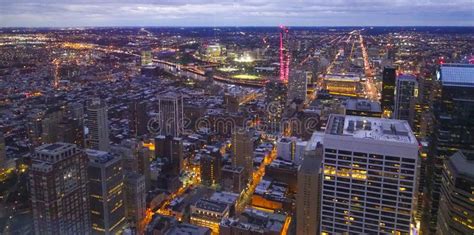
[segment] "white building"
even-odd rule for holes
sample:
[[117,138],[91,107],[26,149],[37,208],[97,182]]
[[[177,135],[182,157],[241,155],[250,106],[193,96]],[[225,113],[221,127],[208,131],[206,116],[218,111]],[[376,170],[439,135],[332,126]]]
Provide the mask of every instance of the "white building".
[[110,151],[109,135],[109,131],[107,110],[107,106],[104,100],[98,99],[93,99],[87,103],[87,118],[86,125],[89,131],[88,138],[88,148],[104,151]]
[[330,234],[347,232],[373,234],[400,233],[410,233],[410,227],[412,220],[412,211],[415,211],[418,153],[418,142],[406,121],[355,116],[331,115],[323,139],[324,152],[323,157],[323,173],[321,207],[321,232]]
[[300,164],[302,161],[307,142],[296,138],[297,137],[284,137],[280,139],[279,139],[277,143],[277,156],[280,157],[285,160],[292,161],[296,164]]

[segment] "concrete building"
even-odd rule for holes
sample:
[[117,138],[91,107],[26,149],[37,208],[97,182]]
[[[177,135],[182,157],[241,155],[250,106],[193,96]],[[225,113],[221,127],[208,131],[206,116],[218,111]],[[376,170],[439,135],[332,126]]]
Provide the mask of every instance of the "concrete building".
[[236,167],[244,167],[244,173],[243,171],[244,176],[247,181],[251,180],[253,172],[253,159],[254,145],[252,132],[244,129],[234,129],[232,135],[232,154],[233,154],[232,158],[233,166]]
[[321,166],[323,154],[323,147],[317,135],[313,135],[308,144],[302,164],[299,166],[297,178],[298,191],[296,195],[296,234],[307,235],[319,234],[320,224],[321,178],[322,174],[322,170]]
[[308,80],[307,76],[307,72],[302,70],[292,70],[289,77],[288,84],[288,101],[291,102],[295,100],[299,100],[304,102],[306,101],[307,91]]
[[208,186],[212,186],[220,183],[220,179],[222,162],[222,157],[220,153],[217,148],[213,152],[208,154],[204,154],[200,156],[200,170],[201,180],[202,184]]
[[144,135],[148,133],[148,123],[147,106],[146,102],[140,102],[135,100],[130,103],[128,107],[129,107],[129,128],[131,136],[135,137]]
[[221,173],[221,186],[223,190],[240,194],[245,187],[246,185],[246,179],[244,175],[244,168],[242,167],[235,167],[227,165],[222,168]]
[[296,164],[300,164],[302,161],[307,142],[306,141],[302,141],[298,139],[295,137],[283,137],[278,140],[277,145],[277,157],[281,158],[284,160],[291,161],[295,163]]
[[107,106],[104,100],[98,99],[91,99],[87,104],[87,114],[86,125],[89,131],[88,136],[87,144],[88,148],[104,151],[110,151],[109,130],[108,121]]
[[442,235],[451,235],[474,234],[474,207],[473,200],[474,194],[473,190],[474,186],[474,152],[470,151],[459,151],[445,161],[443,168],[443,172],[441,184],[441,194],[439,206],[437,225],[437,234]]
[[378,118],[382,117],[382,111],[381,106],[379,102],[376,102],[365,99],[350,99],[346,101],[345,102],[345,115],[361,116],[370,117],[378,117]]
[[413,216],[412,213],[416,208],[418,149],[418,142],[406,121],[341,115],[331,115],[322,141],[324,146],[321,215],[321,232],[334,233],[354,232],[359,233],[410,233]]
[[143,175],[136,173],[132,172],[130,173],[126,173],[124,183],[125,194],[125,198],[126,216],[128,223],[134,227],[141,229],[139,222],[142,221],[146,214],[146,193],[145,178]]
[[63,143],[57,143],[53,144],[46,144],[36,148],[32,157],[32,161],[29,171],[29,186],[31,190],[31,199],[33,215],[34,233],[38,235],[43,234],[91,234],[91,228],[89,191],[87,177],[87,168],[88,160],[84,153],[73,144]]
[[120,156],[107,152],[89,149],[84,151],[89,159],[88,170],[88,175],[90,199],[91,220],[92,228],[94,234],[115,234],[121,231],[126,222],[125,211],[124,177],[122,163]]
[[413,130],[414,129],[416,112],[415,107],[417,103],[418,95],[419,91],[417,78],[413,75],[401,75],[397,77],[396,84],[395,98],[394,105],[395,103],[393,119],[407,120]]

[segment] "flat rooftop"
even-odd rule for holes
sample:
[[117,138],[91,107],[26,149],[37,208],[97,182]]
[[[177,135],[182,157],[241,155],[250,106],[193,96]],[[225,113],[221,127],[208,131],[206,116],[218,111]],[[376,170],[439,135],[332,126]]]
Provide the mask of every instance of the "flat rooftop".
[[379,102],[372,101],[365,99],[350,99],[345,102],[345,106],[346,110],[362,111],[371,112],[382,112],[381,106]]
[[407,121],[403,120],[386,119],[345,115],[331,115],[326,130],[326,134],[334,135],[349,136],[362,139],[371,139],[380,141],[393,142],[412,144],[416,144],[417,141]]
[[34,152],[44,154],[49,155],[55,155],[69,150],[72,148],[76,147],[76,145],[68,143],[56,142],[58,143],[49,144],[45,144],[36,148]]
[[474,87],[474,64],[443,64],[440,69],[440,74],[439,74],[441,82],[443,86],[449,86],[470,87]]
[[468,177],[474,180],[474,152],[472,151],[458,151],[449,158],[449,160],[450,164],[454,167],[457,173],[466,177]]

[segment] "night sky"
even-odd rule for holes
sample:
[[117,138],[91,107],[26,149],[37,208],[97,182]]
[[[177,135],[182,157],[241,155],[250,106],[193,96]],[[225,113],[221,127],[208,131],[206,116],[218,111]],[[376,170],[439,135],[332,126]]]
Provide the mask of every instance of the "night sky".
[[332,0],[328,1],[312,0],[161,0],[157,1],[135,0],[106,1],[102,0],[68,0],[56,1],[0,0],[0,27],[41,27],[90,26],[274,26],[282,24],[292,26],[474,26],[474,0],[364,0],[360,1],[346,0]]

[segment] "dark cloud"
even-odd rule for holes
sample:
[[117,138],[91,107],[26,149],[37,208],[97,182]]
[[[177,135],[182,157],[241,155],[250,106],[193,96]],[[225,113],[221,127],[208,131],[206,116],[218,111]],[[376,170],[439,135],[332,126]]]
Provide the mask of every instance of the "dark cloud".
[[156,1],[144,0],[67,0],[58,1],[48,0],[33,1],[23,0],[0,0],[0,26],[139,26],[143,25],[154,26],[193,26],[197,25],[212,26],[254,25],[258,26],[283,24],[309,26],[332,25],[461,25],[472,26],[474,21],[474,5],[472,0],[390,0],[333,0],[329,1],[313,0],[163,0]]

